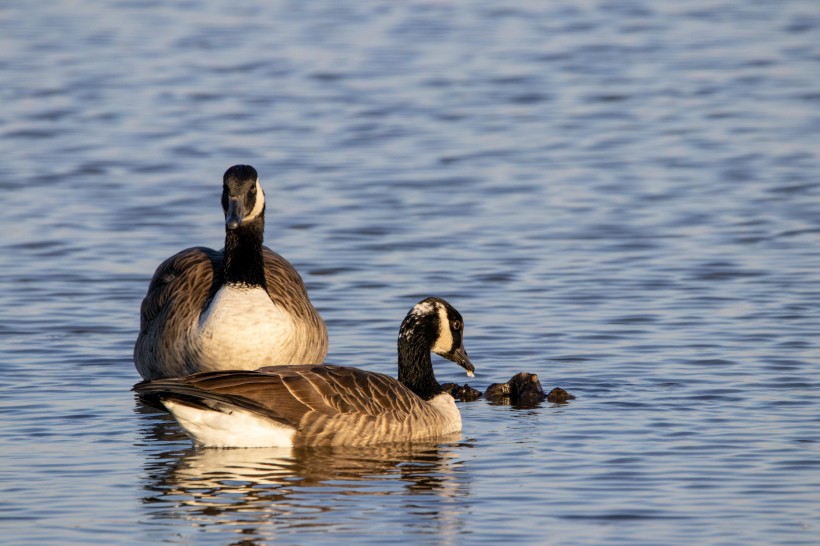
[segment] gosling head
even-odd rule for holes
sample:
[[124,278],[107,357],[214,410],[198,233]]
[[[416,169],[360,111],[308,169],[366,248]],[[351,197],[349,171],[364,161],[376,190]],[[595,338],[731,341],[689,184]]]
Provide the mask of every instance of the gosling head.
[[259,183],[257,171],[250,165],[236,165],[229,168],[223,176],[223,182],[222,205],[225,216],[226,230],[233,230],[258,218],[263,217],[265,208],[265,200],[264,193]]

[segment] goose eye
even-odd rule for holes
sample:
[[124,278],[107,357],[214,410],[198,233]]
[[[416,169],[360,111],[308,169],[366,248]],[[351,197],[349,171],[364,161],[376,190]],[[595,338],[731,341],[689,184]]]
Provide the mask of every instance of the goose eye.
[[457,320],[455,320],[451,322],[451,328],[454,330],[461,330],[462,326],[462,325],[461,321]]

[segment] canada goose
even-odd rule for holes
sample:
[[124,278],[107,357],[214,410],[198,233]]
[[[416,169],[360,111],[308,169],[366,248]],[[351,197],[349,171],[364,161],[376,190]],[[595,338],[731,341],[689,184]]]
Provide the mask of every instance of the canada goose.
[[322,363],[326,355],[328,343],[326,325],[310,302],[301,277],[287,260],[263,245],[265,198],[254,167],[237,164],[226,171],[223,178],[222,206],[225,216],[225,247],[220,251],[199,247],[186,249],[167,259],[156,269],[141,307],[141,326],[134,350],[134,362],[141,376],[146,379],[186,376],[197,372],[228,369],[256,369],[265,365]]
[[228,371],[199,373],[189,377],[140,382],[133,389],[142,396],[163,403],[197,445],[216,447],[259,447],[319,445],[364,445],[445,437],[461,431],[461,418],[452,396],[442,390],[434,375],[430,353],[434,352],[462,366],[471,378],[475,371],[462,344],[463,324],[461,314],[443,299],[427,298],[413,307],[401,324],[398,339],[398,380],[386,375],[354,368],[329,365],[278,366],[262,368],[256,371]]

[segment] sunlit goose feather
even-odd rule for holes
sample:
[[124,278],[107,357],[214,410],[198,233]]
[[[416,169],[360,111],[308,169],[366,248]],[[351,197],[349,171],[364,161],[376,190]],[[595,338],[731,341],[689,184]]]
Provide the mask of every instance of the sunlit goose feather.
[[160,401],[171,412],[197,445],[217,447],[255,447],[321,445],[362,445],[415,440],[448,436],[461,430],[461,418],[452,396],[442,391],[434,376],[430,353],[434,352],[461,365],[471,377],[474,369],[462,344],[463,322],[457,310],[440,298],[427,298],[411,309],[401,326],[398,338],[398,380],[386,375],[349,367],[308,365],[267,367],[256,371],[227,371],[202,373],[183,378],[148,381],[137,384],[133,389],[141,395]]
[[134,362],[143,379],[178,377],[204,371],[231,369],[255,369],[267,365],[322,363],[327,352],[328,338],[325,324],[311,303],[301,277],[289,262],[263,245],[265,199],[255,168],[238,164],[227,170],[223,179],[222,205],[225,215],[226,236],[224,250],[216,251],[201,246],[184,250],[164,261],[155,272],[142,303],[140,332],[134,348]]

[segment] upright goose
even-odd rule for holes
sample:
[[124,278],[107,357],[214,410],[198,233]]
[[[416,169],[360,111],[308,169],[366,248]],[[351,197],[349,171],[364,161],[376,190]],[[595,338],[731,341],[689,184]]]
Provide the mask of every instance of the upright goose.
[[162,402],[197,445],[215,447],[262,447],[318,445],[365,445],[446,437],[461,430],[461,418],[452,396],[442,390],[433,373],[431,351],[457,363],[472,377],[475,372],[462,343],[463,325],[461,314],[443,299],[427,298],[413,307],[402,322],[398,338],[398,380],[386,375],[354,368],[328,365],[279,366],[262,368],[256,371],[229,371],[200,373],[189,377],[141,382],[133,388],[139,395]]
[[179,377],[203,371],[234,369],[255,369],[267,365],[322,363],[327,352],[328,338],[325,324],[311,303],[301,277],[287,260],[263,245],[265,199],[255,168],[237,164],[226,171],[223,178],[222,206],[225,214],[225,246],[221,252],[202,247],[186,249],[167,259],[156,269],[141,307],[141,326],[134,350],[134,360],[137,370],[144,379]]

